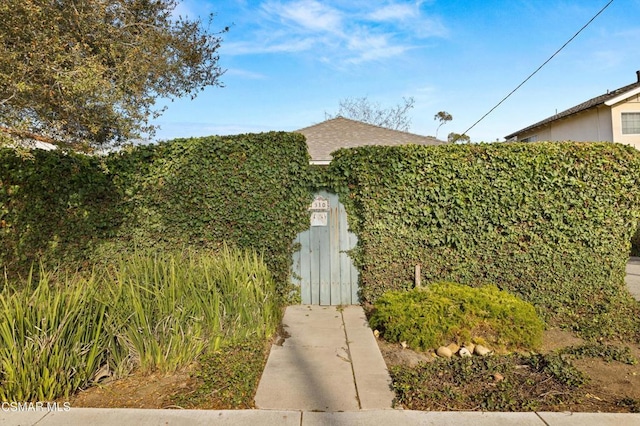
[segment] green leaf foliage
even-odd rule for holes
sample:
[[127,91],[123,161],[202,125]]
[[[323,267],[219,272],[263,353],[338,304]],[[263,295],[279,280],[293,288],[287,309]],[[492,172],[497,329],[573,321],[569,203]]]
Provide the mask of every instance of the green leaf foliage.
[[370,322],[372,327],[380,330],[386,341],[397,342],[405,341],[410,347],[423,350],[432,349],[454,342],[463,344],[479,338],[486,342],[493,348],[514,349],[534,349],[541,344],[544,324],[537,315],[533,306],[506,292],[489,285],[477,288],[451,283],[434,283],[425,288],[419,288],[408,291],[389,291],[376,300]]
[[102,241],[111,237],[121,223],[122,214],[115,206],[121,203],[121,195],[108,174],[104,171],[98,158],[59,151],[34,150],[26,157],[11,149],[0,149],[0,266],[9,276],[26,275],[34,261],[42,261],[45,265],[64,264],[80,264],[86,257],[86,253]]
[[12,276],[27,272],[32,262],[42,260],[49,265],[59,262],[75,267],[88,260],[110,259],[115,252],[127,251],[134,247],[217,249],[225,242],[238,248],[251,248],[261,252],[282,292],[287,283],[294,237],[308,226],[307,207],[311,199],[308,180],[308,157],[304,136],[292,133],[272,132],[224,137],[181,139],[159,144],[126,149],[105,158],[34,150],[34,160],[22,159],[9,149],[0,151],[0,239],[0,258]]
[[545,319],[570,327],[586,335],[614,335],[631,327],[637,332],[637,304],[633,304],[625,287],[624,278],[630,239],[637,225],[640,211],[640,154],[633,148],[619,144],[601,143],[542,142],[525,144],[521,143],[383,147],[373,146],[335,151],[330,170],[333,186],[340,194],[350,216],[350,226],[360,239],[355,261],[361,271],[361,297],[371,303],[386,291],[412,288],[415,264],[422,264],[422,282],[449,281],[475,286],[492,283],[533,303]]
[[212,15],[209,20],[191,19],[180,16],[178,0],[65,0],[53,1],[31,0],[3,0],[0,4],[0,132],[22,139],[36,139],[74,148],[99,148],[112,144],[119,144],[155,129],[151,122],[165,110],[155,105],[158,98],[194,97],[207,86],[219,86],[223,71],[218,64],[218,52],[222,39],[212,28]]
[[[200,357],[236,343],[252,340],[256,346],[265,345],[280,321],[281,307],[273,279],[262,259],[254,251],[223,248],[219,253],[186,251],[182,253],[167,251],[158,252],[138,251],[114,259],[114,264],[96,268],[92,274],[71,274],[61,277],[43,270],[36,279],[29,275],[27,285],[17,290],[8,285],[0,291],[0,398],[4,401],[44,401],[65,397],[107,376],[119,378],[135,369],[142,372],[170,372],[185,368],[198,361]],[[256,360],[247,364],[254,375]],[[248,391],[243,389],[237,393],[229,392],[230,397]],[[246,389],[253,389],[256,383],[248,383]]]

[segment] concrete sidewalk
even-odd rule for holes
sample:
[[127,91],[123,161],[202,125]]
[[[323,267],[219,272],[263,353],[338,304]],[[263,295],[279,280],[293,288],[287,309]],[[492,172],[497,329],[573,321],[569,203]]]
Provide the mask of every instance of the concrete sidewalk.
[[90,425],[97,426],[123,425],[148,426],[176,426],[221,425],[248,426],[267,425],[300,426],[351,425],[394,425],[403,426],[422,425],[445,426],[464,425],[483,426],[506,425],[531,426],[631,426],[640,424],[640,414],[578,413],[563,413],[535,412],[519,413],[487,412],[428,412],[405,410],[364,410],[344,412],[287,411],[277,410],[174,410],[128,409],[72,408],[66,412],[8,412],[0,411],[0,425],[13,426],[35,425],[40,426]]
[[307,306],[287,306],[283,320],[283,328],[289,335],[281,345],[273,345],[255,397],[256,407],[262,409],[319,411],[351,411],[363,409],[391,409],[394,395],[390,388],[391,379],[372,332],[368,325],[363,309],[359,306],[349,306],[339,309],[333,306]]

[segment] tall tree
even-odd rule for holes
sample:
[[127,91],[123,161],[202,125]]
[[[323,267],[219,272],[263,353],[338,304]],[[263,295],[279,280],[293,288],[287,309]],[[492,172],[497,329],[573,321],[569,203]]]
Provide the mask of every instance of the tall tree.
[[434,120],[439,121],[440,123],[436,131],[436,135],[435,138],[437,139],[438,132],[441,126],[447,123],[448,122],[453,120],[453,119],[452,115],[445,111],[441,111],[434,115]]
[[221,86],[219,79],[224,72],[218,65],[221,36],[228,28],[214,32],[210,30],[212,15],[206,23],[173,16],[178,0],[1,0],[0,5],[0,132],[13,137],[41,140],[76,149],[103,147],[119,143],[146,133],[153,134],[154,128],[149,121],[164,112],[154,106],[157,98],[174,98],[189,95],[193,97],[207,86]]
[[356,120],[375,125],[401,131],[409,131],[411,120],[407,113],[414,107],[415,101],[413,97],[403,98],[403,103],[393,107],[385,108],[378,103],[372,102],[366,96],[359,98],[348,98],[340,100],[338,110],[334,115],[325,113],[325,119],[335,118],[339,116]]

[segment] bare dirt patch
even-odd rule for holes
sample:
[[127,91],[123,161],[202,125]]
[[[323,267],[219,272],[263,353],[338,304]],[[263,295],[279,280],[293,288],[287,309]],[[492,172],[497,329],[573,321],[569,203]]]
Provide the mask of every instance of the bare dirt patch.
[[[565,395],[564,400],[570,402],[545,405],[543,409],[553,411],[614,412],[640,412],[640,364],[630,365],[617,361],[608,361],[600,357],[567,357],[571,364],[589,378],[587,383],[571,391],[571,395]],[[390,370],[396,366],[414,367],[423,362],[430,362],[437,358],[433,352],[419,352],[379,339],[378,344],[382,354]],[[545,332],[540,353],[549,354],[565,348],[576,347],[588,343],[569,332],[557,329],[550,329]],[[621,348],[628,347],[631,353],[636,359],[640,359],[640,347],[639,343],[619,342],[606,342]],[[451,409],[456,407],[442,406],[438,408],[438,401],[431,401],[428,405],[432,409]],[[532,372],[529,378],[531,383],[539,378]],[[478,388],[474,386],[468,388],[468,392],[479,392]],[[522,375],[528,369],[520,369],[517,374]],[[558,389],[549,389],[548,392],[556,392]],[[540,388],[540,392],[545,393],[545,388]],[[563,388],[562,393],[568,392]],[[483,407],[476,407],[479,411]]]
[[194,385],[193,380],[188,373],[178,373],[166,375],[146,375],[138,373],[122,379],[96,385],[75,395],[70,401],[72,407],[115,408],[174,408],[173,401],[176,395],[188,393]]
[[271,340],[265,341],[258,339],[238,342],[213,353],[203,355],[189,369],[171,374],[150,374],[134,373],[123,379],[100,383],[76,394],[69,401],[73,407],[130,408],[171,409],[248,409],[254,407],[254,398],[258,383],[266,362],[272,342],[277,344],[278,335]]

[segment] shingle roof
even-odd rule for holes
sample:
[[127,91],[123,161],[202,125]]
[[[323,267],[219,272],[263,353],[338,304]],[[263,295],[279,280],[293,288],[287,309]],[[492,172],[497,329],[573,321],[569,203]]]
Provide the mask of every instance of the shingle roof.
[[331,152],[341,148],[358,147],[368,145],[383,145],[390,146],[408,144],[431,145],[438,145],[444,142],[429,136],[425,136],[394,130],[341,117],[337,117],[296,131],[306,136],[308,148],[312,161],[331,161]]
[[549,123],[569,116],[603,104],[609,100],[634,89],[640,87],[640,74],[639,77],[639,81],[620,88],[602,95],[593,98],[573,107],[545,119],[511,134],[504,137],[508,140],[519,134],[528,132],[530,130],[545,125]]

